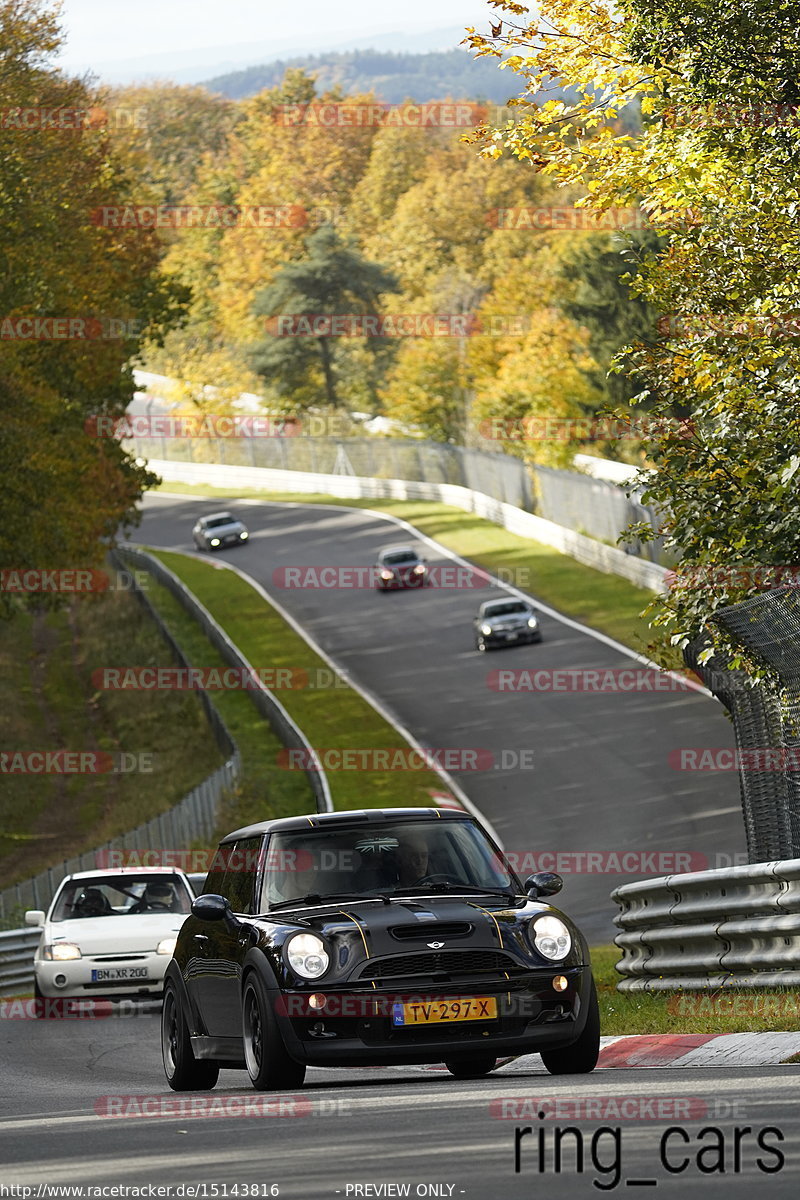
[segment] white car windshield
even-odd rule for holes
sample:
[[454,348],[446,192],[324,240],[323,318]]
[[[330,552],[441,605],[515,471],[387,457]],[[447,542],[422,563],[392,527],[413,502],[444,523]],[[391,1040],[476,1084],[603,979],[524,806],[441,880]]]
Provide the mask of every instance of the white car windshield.
[[62,888],[49,919],[56,921],[148,913],[177,913],[185,916],[190,912],[191,898],[180,877],[142,874],[131,876],[100,876],[71,880]]

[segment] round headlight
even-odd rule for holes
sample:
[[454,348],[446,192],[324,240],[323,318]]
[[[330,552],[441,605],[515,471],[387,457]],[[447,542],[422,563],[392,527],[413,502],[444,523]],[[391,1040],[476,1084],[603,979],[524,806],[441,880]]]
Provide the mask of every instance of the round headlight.
[[393,572],[388,570],[381,570],[381,578],[385,580],[390,580],[394,578]]
[[239,536],[241,540],[247,540],[249,535],[247,531],[242,531]]
[[311,979],[316,979],[324,975],[329,966],[329,957],[324,944],[320,938],[313,934],[304,934],[295,935],[287,944],[287,958],[293,971],[304,978]]
[[413,573],[418,574],[424,574],[426,569],[423,564],[416,564],[413,569]]
[[528,626],[532,628],[536,628],[538,623],[536,617],[532,616],[528,621]]
[[564,959],[570,952],[572,941],[570,933],[563,921],[553,915],[547,915],[539,918],[533,922],[530,932],[536,950],[546,958],[552,961]]
[[217,546],[220,544],[220,540],[217,538],[212,538],[209,543],[213,546]]
[[172,956],[174,952],[177,939],[174,937],[161,940],[157,945],[156,952],[159,955],[167,955]]
[[59,942],[50,946],[46,946],[43,952],[43,958],[47,960],[56,961],[63,961],[80,959],[82,957],[81,952],[78,946],[74,944],[65,942]]
[[480,627],[480,631],[484,636],[488,636],[492,634],[492,629],[491,625],[483,623]]

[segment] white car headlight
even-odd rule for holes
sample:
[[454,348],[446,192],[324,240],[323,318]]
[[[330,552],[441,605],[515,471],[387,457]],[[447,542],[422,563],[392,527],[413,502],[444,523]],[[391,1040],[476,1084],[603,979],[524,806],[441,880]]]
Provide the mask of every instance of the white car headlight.
[[78,946],[74,944],[65,942],[60,942],[45,946],[43,952],[43,959],[53,961],[63,961],[80,959],[82,957],[81,952]]
[[213,546],[218,546],[220,543],[220,539],[216,538],[211,538],[209,543]]
[[324,944],[320,938],[313,934],[300,934],[293,937],[289,942],[287,948],[287,955],[290,966],[299,975],[308,979],[316,979],[324,975],[329,966],[329,957]]
[[492,629],[491,625],[485,623],[480,626],[480,631],[484,636],[488,636],[492,634]]
[[157,945],[156,952],[159,955],[167,955],[171,956],[174,952],[177,939],[174,937],[161,940]]
[[427,568],[422,564],[416,564],[413,569],[413,573],[418,574],[424,574]]
[[388,581],[394,578],[393,572],[386,570],[381,570],[381,578]]
[[532,615],[527,622],[529,627],[533,628],[537,628],[538,623],[536,617]]
[[564,959],[570,952],[572,941],[570,933],[563,921],[553,915],[547,915],[539,918],[534,921],[529,931],[536,950],[546,958],[552,961]]
[[241,540],[247,540],[249,536],[249,535],[247,531],[242,531],[239,536]]

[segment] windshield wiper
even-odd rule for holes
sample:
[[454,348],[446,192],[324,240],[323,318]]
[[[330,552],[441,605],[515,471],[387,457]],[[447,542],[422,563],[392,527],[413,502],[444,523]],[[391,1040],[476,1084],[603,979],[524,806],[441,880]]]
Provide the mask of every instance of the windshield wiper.
[[439,883],[432,883],[394,889],[394,893],[400,891],[406,894],[428,894],[440,892],[444,894],[448,892],[476,893],[495,896],[500,896],[513,901],[516,897],[516,893],[510,888],[485,888],[480,886],[467,884],[460,884],[448,881],[443,881]]
[[363,900],[379,900],[388,905],[394,901],[388,893],[376,893],[345,892],[329,894],[323,896],[317,893],[311,893],[295,899],[284,901],[271,905],[269,911],[274,911],[292,906],[297,906],[307,903],[317,903],[324,904],[329,902]]

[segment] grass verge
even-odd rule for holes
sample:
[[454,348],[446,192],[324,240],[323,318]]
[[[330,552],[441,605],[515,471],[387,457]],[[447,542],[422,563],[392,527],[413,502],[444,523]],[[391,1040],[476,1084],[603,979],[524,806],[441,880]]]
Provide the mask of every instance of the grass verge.
[[129,690],[105,691],[98,688],[94,672],[104,665],[152,666],[170,664],[171,653],[133,595],[125,591],[110,591],[99,596],[83,597],[56,611],[18,612],[10,621],[0,623],[0,745],[5,755],[60,751],[116,756],[112,762],[88,759],[70,764],[83,769],[72,773],[31,773],[24,759],[6,759],[0,792],[0,874],[5,887],[124,833],[175,804],[223,762],[197,696],[187,693],[147,693]]
[[[284,679],[301,685],[306,681],[324,686],[282,687],[275,693],[315,749],[400,751],[404,755],[410,750],[404,738],[357,692],[333,673],[326,663],[243,578],[224,568],[175,553],[151,550],[203,603],[256,670],[284,669]],[[226,720],[232,699],[246,704],[266,731],[248,766],[248,793],[242,798],[240,815],[249,821],[293,812],[314,811],[313,800],[296,803],[298,782],[307,780],[304,772],[280,766],[280,744],[257,713],[247,693],[213,692],[212,698]],[[424,806],[431,805],[430,790],[443,790],[442,779],[429,768],[417,770],[331,770],[327,772],[335,808],[340,810],[354,808]],[[161,589],[151,594],[194,666],[219,665],[218,657],[194,622],[168,593],[169,605],[163,600]],[[276,812],[271,796],[277,793],[282,798]],[[258,802],[259,780],[263,781],[261,806]],[[235,726],[229,722],[233,736],[238,740]]]
[[183,494],[230,500],[244,498],[371,509],[406,520],[422,532],[474,564],[494,572],[500,569],[520,588],[530,591],[540,600],[564,615],[588,625],[640,653],[645,653],[650,634],[646,620],[639,615],[654,594],[621,578],[584,565],[548,546],[514,534],[481,517],[438,502],[360,499],[346,500],[331,496],[265,492],[257,489],[232,490],[165,482],[160,490]]

